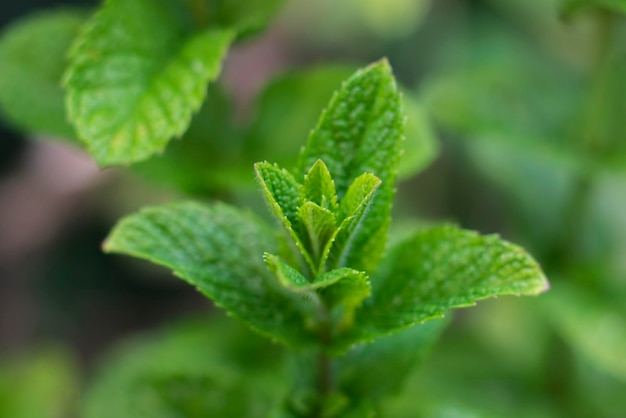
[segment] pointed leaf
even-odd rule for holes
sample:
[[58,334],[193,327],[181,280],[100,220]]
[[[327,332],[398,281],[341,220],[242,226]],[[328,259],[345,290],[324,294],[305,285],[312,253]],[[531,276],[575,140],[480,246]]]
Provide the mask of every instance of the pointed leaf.
[[350,186],[345,195],[341,200],[338,212],[338,219],[341,223],[348,217],[356,215],[366,207],[372,198],[374,193],[381,184],[381,179],[370,173],[364,173],[357,178]]
[[310,336],[305,326],[307,316],[313,309],[312,302],[295,296],[278,285],[272,277],[263,262],[263,252],[275,251],[277,246],[273,234],[251,217],[235,208],[221,204],[206,207],[196,203],[187,202],[148,208],[125,218],[117,225],[105,243],[105,251],[125,254],[148,260],[173,270],[174,274],[193,285],[217,304],[258,331],[284,343],[297,346],[310,342]]
[[297,291],[300,290],[307,290],[307,286],[311,284],[299,271],[290,266],[282,260],[278,256],[267,253],[264,255],[264,259],[269,269],[275,276],[280,284],[288,289]]
[[82,11],[61,9],[32,15],[20,20],[3,30],[0,46],[0,109],[7,120],[16,126],[29,132],[50,135],[65,139],[75,139],[74,129],[67,121],[64,103],[64,95],[61,86],[62,75],[66,65],[66,55],[72,41],[76,36],[86,16]]
[[102,9],[93,16],[72,49],[69,69],[65,77],[68,114],[82,140],[100,165],[126,164],[147,159],[154,154],[162,152],[169,140],[184,133],[194,112],[198,110],[205,96],[208,82],[216,78],[220,71],[222,61],[235,33],[231,30],[220,28],[197,30],[193,28],[194,15],[177,0],[107,0]]
[[343,266],[349,266],[349,260],[353,258],[353,253],[363,251],[368,252],[367,248],[353,245],[354,241],[366,215],[371,206],[376,191],[379,187],[381,183],[380,179],[369,173],[365,173],[357,178],[348,190],[341,202],[338,212],[338,220],[340,224],[335,236],[326,250],[325,255],[328,259],[328,267],[331,269]]
[[495,236],[482,236],[474,232],[462,230],[450,225],[422,230],[411,238],[394,246],[372,278],[372,296],[357,313],[356,321],[359,325],[351,335],[346,335],[344,343],[350,344],[357,341],[371,340],[441,316],[449,309],[471,306],[480,300],[499,295],[536,295],[548,289],[548,283],[536,262],[522,249]]
[[301,193],[302,186],[296,181],[290,173],[274,164],[265,162],[255,164],[256,175],[263,192],[266,201],[271,212],[274,216],[283,226],[309,267],[313,272],[317,270],[317,265],[312,258],[306,246],[294,228],[296,228],[299,222],[298,217],[298,204]]
[[337,199],[334,182],[326,166],[322,160],[317,160],[305,176],[303,186],[301,202],[312,202],[334,213],[337,209]]
[[308,252],[316,267],[314,271],[315,275],[319,274],[323,269],[324,260],[323,255],[324,250],[333,237],[337,229],[336,220],[335,215],[327,209],[325,209],[312,202],[305,202],[298,210],[298,217],[299,223],[298,234]]
[[285,227],[290,228],[296,223],[297,217],[298,203],[302,187],[294,178],[291,174],[277,165],[266,162],[255,163],[256,175],[264,194],[267,203],[272,213]]
[[[356,251],[350,254],[346,264],[358,270],[372,270],[376,265],[384,248],[394,189],[394,184],[403,141],[403,121],[400,96],[389,66],[386,61],[381,61],[357,73],[347,81],[334,96],[311,135],[300,159],[299,171],[304,174],[319,158],[325,162],[334,180],[339,199],[343,198],[352,182],[360,175],[366,172],[372,173],[381,179],[382,185],[355,239],[355,244],[359,247],[369,248],[370,252]],[[371,241],[375,235],[378,245],[373,245]]]
[[[319,118],[319,111],[327,105],[330,97],[357,69],[351,66],[324,65],[317,67],[292,70],[271,80],[257,98],[255,106],[255,117],[248,132],[248,151],[255,155],[254,161],[265,159],[279,164],[284,167],[292,167],[294,155],[298,155],[302,147],[302,139],[307,137]],[[403,178],[411,177],[426,167],[436,156],[438,149],[435,135],[424,108],[408,90],[401,88],[406,117],[406,140],[404,146],[405,151],[402,155],[398,169],[398,177]]]

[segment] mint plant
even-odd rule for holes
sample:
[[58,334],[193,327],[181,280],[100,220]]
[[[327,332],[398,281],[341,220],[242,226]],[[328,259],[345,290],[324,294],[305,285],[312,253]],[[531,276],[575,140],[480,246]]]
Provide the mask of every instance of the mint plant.
[[[324,417],[368,416],[384,412],[384,403],[414,360],[433,339],[438,328],[423,323],[439,318],[450,309],[471,306],[478,300],[500,295],[537,295],[549,286],[537,263],[522,249],[495,236],[485,236],[450,225],[423,227],[405,234],[388,246],[388,238],[397,169],[402,152],[404,119],[399,92],[387,61],[378,62],[354,74],[336,92],[311,134],[294,170],[287,170],[265,161],[254,165],[258,183],[277,226],[273,227],[249,213],[225,203],[206,204],[185,202],[147,208],[120,221],[103,245],[106,251],[134,256],[164,266],[251,328],[292,350],[296,365],[290,390],[263,414],[277,416]],[[388,338],[397,333],[413,336],[405,340]],[[378,378],[390,388],[376,386]],[[385,370],[380,377],[374,370]]]

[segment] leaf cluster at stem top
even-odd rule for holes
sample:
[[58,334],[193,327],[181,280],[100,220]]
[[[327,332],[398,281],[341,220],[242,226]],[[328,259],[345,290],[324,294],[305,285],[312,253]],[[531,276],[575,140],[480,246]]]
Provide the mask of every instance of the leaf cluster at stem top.
[[336,92],[309,138],[294,173],[267,162],[256,163],[256,176],[270,210],[281,226],[282,239],[261,221],[233,207],[222,204],[181,203],[146,209],[121,221],[106,242],[105,249],[147,259],[172,269],[176,275],[194,285],[217,304],[258,331],[295,348],[317,349],[326,354],[340,355],[357,343],[370,341],[441,316],[449,309],[473,305],[478,300],[497,295],[537,294],[547,289],[547,283],[537,263],[522,249],[495,236],[484,236],[448,225],[419,229],[386,248],[395,179],[403,142],[403,119],[400,96],[388,63],[383,60],[357,72]]

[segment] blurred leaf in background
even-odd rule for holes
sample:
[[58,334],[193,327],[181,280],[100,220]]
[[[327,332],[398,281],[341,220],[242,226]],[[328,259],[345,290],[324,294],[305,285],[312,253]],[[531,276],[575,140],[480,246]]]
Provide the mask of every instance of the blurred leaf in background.
[[82,408],[84,418],[106,418],[114,416],[121,418],[156,418],[178,416],[192,418],[199,418],[211,416],[230,417],[256,417],[267,416],[288,389],[288,379],[283,376],[282,349],[242,327],[237,322],[219,315],[214,315],[211,319],[183,321],[157,332],[138,337],[122,345],[103,363],[95,381],[86,394]]
[[279,24],[298,34],[299,38],[308,40],[317,43],[333,43],[339,40],[350,42],[360,38],[378,39],[383,38],[400,38],[409,34],[417,28],[426,16],[432,0],[344,0],[340,2],[329,0],[320,0],[313,2],[305,0],[291,0],[288,4]]
[[4,359],[0,365],[0,418],[64,418],[73,413],[78,400],[79,388],[78,367],[71,355],[63,349],[56,347],[49,347],[22,353],[19,357],[11,359]]
[[67,120],[64,104],[64,93],[61,86],[61,81],[66,64],[66,57],[70,45],[77,34],[86,17],[86,12],[67,9],[60,9],[55,11],[41,12],[16,21],[4,29],[0,38],[0,112],[11,124],[30,133],[45,134],[61,139],[75,139],[74,130]]

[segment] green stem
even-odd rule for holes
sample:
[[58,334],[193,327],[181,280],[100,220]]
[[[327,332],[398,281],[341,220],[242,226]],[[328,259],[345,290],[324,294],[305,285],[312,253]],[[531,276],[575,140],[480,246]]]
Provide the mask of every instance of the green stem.
[[317,360],[316,392],[317,390],[316,402],[312,412],[312,418],[321,418],[323,415],[325,401],[328,396],[334,389],[334,380],[332,360],[327,353],[328,349],[332,343],[332,335],[330,315],[328,308],[317,294],[318,300],[318,312],[320,323],[320,328],[318,338],[320,347]]

